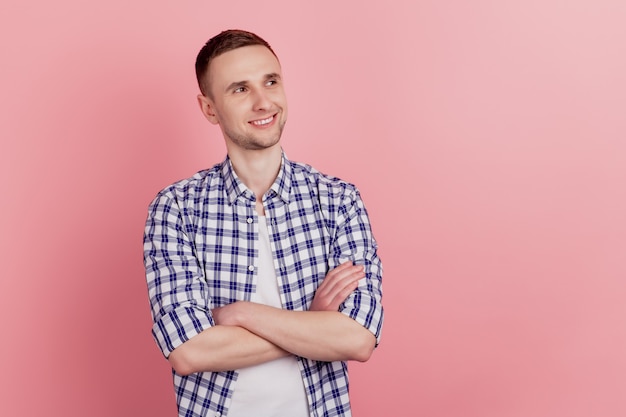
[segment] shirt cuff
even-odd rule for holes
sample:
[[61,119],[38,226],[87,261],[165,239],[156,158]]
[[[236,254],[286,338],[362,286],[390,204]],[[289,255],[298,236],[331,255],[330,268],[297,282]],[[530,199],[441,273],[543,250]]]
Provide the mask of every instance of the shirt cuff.
[[164,356],[167,358],[173,350],[204,330],[216,325],[208,311],[197,308],[185,307],[178,307],[154,322],[152,330],[153,335]]

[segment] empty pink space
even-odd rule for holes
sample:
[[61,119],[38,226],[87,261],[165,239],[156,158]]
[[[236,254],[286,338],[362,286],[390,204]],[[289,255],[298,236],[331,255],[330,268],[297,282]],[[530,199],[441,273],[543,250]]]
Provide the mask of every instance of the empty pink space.
[[620,417],[626,415],[626,186],[626,3],[617,0],[523,1],[273,2],[122,2],[90,3],[62,0],[52,3],[5,3],[0,6],[0,92],[0,167],[4,188],[0,226],[0,311],[2,319],[0,415],[65,417],[172,416],[176,414],[170,369],[153,342],[142,260],[142,233],[148,203],[161,188],[224,159],[225,150],[219,129],[207,123],[196,106],[195,54],[208,38],[224,29],[237,27],[256,31],[274,46],[283,67],[291,114],[282,142],[289,157],[358,184],[368,208],[383,259],[386,320],[381,344],[369,362],[351,364],[351,395],[355,416],[502,417]]

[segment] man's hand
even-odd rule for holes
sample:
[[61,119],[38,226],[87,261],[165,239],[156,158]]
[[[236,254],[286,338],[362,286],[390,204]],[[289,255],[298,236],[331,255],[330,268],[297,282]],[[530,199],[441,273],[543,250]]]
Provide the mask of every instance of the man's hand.
[[338,311],[339,305],[357,288],[359,280],[365,277],[364,266],[355,266],[352,261],[347,261],[342,264],[328,273],[317,290],[309,310],[312,311]]

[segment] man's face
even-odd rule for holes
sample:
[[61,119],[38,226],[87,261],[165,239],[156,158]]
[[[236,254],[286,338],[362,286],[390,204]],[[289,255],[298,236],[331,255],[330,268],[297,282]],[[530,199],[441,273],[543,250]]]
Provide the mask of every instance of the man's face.
[[259,150],[274,146],[278,143],[287,119],[287,106],[280,66],[279,62],[268,48],[256,45],[243,47],[229,51],[213,59],[209,65],[207,85],[211,97],[199,96],[200,103],[204,114],[212,123],[220,125],[229,151],[233,146],[240,150]]

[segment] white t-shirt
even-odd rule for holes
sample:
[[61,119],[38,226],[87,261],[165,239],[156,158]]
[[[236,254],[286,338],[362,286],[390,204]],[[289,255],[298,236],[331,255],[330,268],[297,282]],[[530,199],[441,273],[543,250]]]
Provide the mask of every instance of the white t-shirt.
[[[301,373],[295,356],[289,356],[272,361],[238,370],[238,375],[228,413],[228,417],[310,417],[309,409]],[[259,216],[259,260],[256,293],[252,294],[252,301],[258,303],[282,308],[270,244],[265,216]]]

